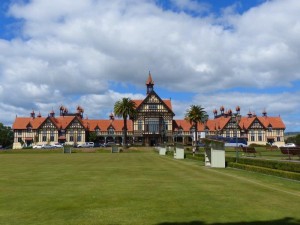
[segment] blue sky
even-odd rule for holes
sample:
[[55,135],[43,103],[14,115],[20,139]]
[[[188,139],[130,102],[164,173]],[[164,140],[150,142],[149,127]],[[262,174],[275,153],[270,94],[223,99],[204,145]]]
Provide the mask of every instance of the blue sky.
[[174,112],[177,118],[182,118],[189,105],[194,104],[203,106],[212,118],[212,110],[221,106],[234,110],[238,104],[241,108],[241,112],[245,115],[250,111],[260,115],[265,109],[269,116],[281,116],[287,127],[286,131],[300,131],[299,101],[300,73],[300,18],[299,13],[300,1],[296,0],[164,0],[76,0],[31,0],[1,0],[0,5],[0,111],[0,122],[10,126],[16,116],[28,116],[32,110],[39,111],[46,116],[52,108],[57,112],[60,105],[65,105],[71,112],[80,104],[85,110],[85,116],[92,118],[107,118],[113,108],[113,103],[123,97],[142,100],[145,96],[145,82],[150,70],[155,83],[155,91],[163,98],[171,98]]

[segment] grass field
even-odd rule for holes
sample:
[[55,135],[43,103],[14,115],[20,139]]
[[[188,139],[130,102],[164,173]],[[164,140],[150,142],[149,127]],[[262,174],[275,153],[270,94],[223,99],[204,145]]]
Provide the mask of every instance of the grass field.
[[0,154],[0,224],[13,225],[37,224],[42,225],[78,224],[82,225],[103,224],[153,224],[168,225],[172,224],[227,225],[241,225],[300,224],[300,183],[275,177],[227,168],[223,169],[217,169],[207,168],[197,161],[187,159],[180,160],[150,152],[148,153],[122,153],[118,154],[86,153],[64,154],[59,153],[47,154]]

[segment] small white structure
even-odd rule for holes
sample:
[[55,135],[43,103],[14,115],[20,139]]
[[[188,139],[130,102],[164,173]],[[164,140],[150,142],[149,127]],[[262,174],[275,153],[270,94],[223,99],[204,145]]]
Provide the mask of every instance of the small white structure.
[[160,147],[159,150],[159,155],[166,155],[166,148],[164,148]]
[[184,149],[182,148],[177,148],[176,146],[176,150],[174,152],[174,158],[177,159],[184,159]]
[[224,142],[211,139],[205,139],[206,146],[205,149],[205,166],[208,166],[218,168],[225,168],[225,151]]

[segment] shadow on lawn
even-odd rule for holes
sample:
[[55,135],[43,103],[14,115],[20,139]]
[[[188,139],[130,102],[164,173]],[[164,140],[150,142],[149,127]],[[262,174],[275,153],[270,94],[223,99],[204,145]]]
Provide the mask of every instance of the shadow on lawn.
[[173,222],[165,222],[157,224],[158,225],[298,225],[300,224],[300,220],[296,220],[293,218],[287,217],[282,219],[269,221],[262,221],[244,222],[237,222],[219,223],[213,223],[211,224],[200,221],[182,222],[175,223]]

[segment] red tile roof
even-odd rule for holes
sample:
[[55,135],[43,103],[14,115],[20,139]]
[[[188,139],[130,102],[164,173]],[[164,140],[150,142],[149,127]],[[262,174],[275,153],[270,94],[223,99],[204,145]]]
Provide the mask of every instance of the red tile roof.
[[[242,117],[239,123],[240,128],[243,129],[249,129],[256,118],[262,124],[265,129],[267,129],[269,125],[271,125],[273,130],[274,129],[285,129],[285,125],[280,117],[250,117],[252,118],[246,117]],[[207,121],[206,125],[210,131],[213,131],[220,130],[224,129],[228,122],[230,121],[231,117],[219,117],[217,118],[211,119]],[[180,126],[185,131],[189,131],[192,125],[187,121],[185,120],[174,120],[174,129],[179,129]],[[198,123],[198,131],[204,131],[205,129],[205,125],[200,123]]]
[[270,117],[266,116],[268,117],[258,117],[258,118],[266,128],[271,124],[272,128],[279,129],[284,129],[286,128],[281,118],[282,117]]
[[[170,99],[163,99],[162,101],[166,104],[169,109],[172,110],[172,104]],[[138,108],[144,100],[133,100],[136,104],[136,108]]]
[[[49,119],[55,124],[53,125],[55,125],[60,129],[66,129],[75,118],[75,116],[61,116],[57,117],[53,117]],[[77,117],[79,120],[79,121],[81,120]]]
[[[101,131],[107,131],[111,125],[117,131],[122,131],[124,125],[122,119],[108,120],[99,120],[81,119],[80,117],[72,116],[61,116],[57,117],[49,117],[55,126],[59,129],[66,129],[76,117],[82,125],[87,129],[91,131],[95,131],[96,127],[99,127]],[[264,116],[260,117],[242,117],[240,121],[239,125],[241,129],[249,129],[256,118],[263,126],[266,130],[270,124],[273,129],[284,129],[286,128],[281,118],[282,117],[271,117]],[[48,117],[38,117],[34,118],[30,117],[17,117],[14,122],[12,128],[16,130],[19,129],[26,130],[28,126],[32,126],[32,129],[39,129],[41,125],[45,122]],[[220,118],[211,119],[207,121],[206,125],[209,129],[211,131],[221,130],[225,128],[231,117],[218,117]],[[173,130],[181,128],[185,131],[189,131],[192,125],[188,121],[184,120],[173,120]],[[133,131],[133,124],[131,120],[128,120],[127,124],[128,128],[128,131]],[[205,125],[198,122],[198,131],[205,131]],[[167,105],[171,107],[171,100],[163,100]],[[142,100],[134,100],[141,105]]]
[[[116,131],[122,131],[124,126],[124,121],[120,119],[121,120],[94,120],[84,119],[83,122],[84,126],[91,131],[96,131],[94,130],[98,127],[100,130],[101,131],[107,131],[110,126],[112,126],[115,130]],[[127,120],[127,125],[128,131],[133,131],[133,127],[132,122],[131,120]]]
[[[37,129],[46,121],[48,117],[38,117],[34,118],[30,117],[17,117],[14,122],[13,125],[13,129],[27,129],[27,125],[30,124],[32,127],[32,129]],[[66,129],[69,124],[75,119],[75,116],[60,116],[58,117],[49,117],[49,118],[55,126],[59,129]],[[81,122],[80,118],[77,119]]]
[[27,129],[27,125],[30,124],[32,127],[32,129],[38,129],[42,123],[46,120],[46,118],[40,117],[33,118],[31,117],[18,117],[14,120],[16,121],[13,123],[12,129]]
[[[192,125],[189,121],[185,120],[173,120],[175,121],[174,128],[178,128],[177,129],[181,128],[185,131],[189,131],[191,129]],[[204,124],[200,123],[198,123],[197,128],[198,131],[203,131],[205,129]]]

